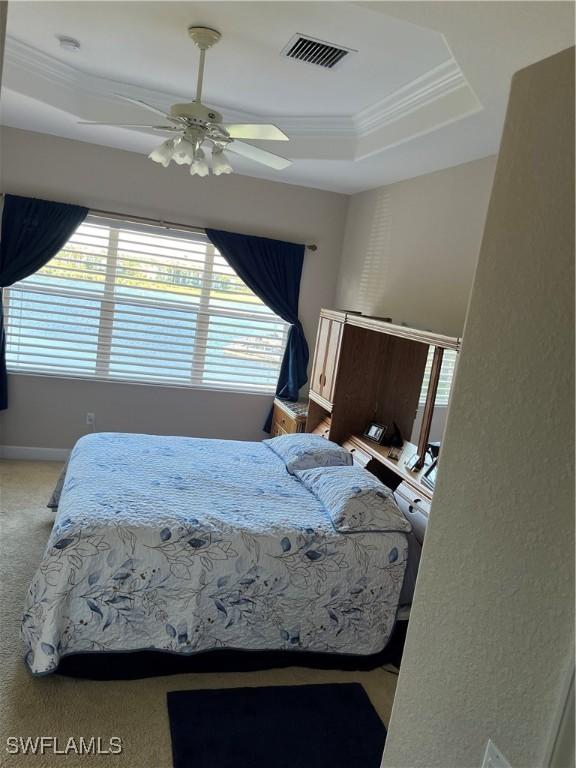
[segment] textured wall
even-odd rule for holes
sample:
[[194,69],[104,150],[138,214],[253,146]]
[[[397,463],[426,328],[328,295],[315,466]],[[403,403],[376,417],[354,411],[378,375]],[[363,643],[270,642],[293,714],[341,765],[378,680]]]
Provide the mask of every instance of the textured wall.
[[480,765],[487,738],[492,737],[513,766],[544,767],[552,722],[573,657],[574,603],[573,357],[574,315],[573,292],[574,274],[574,49],[524,69],[514,77],[502,144],[468,316],[444,442],[443,454],[383,762],[383,767],[458,768]]
[[6,0],[0,0],[0,85],[2,81],[3,62],[4,44],[6,26],[7,16],[7,4]]
[[355,195],[350,199],[337,294],[337,305],[342,308],[361,311],[368,314],[392,317],[396,321],[453,335],[461,335],[484,225],[495,165],[495,157],[483,159]]
[[[90,207],[199,225],[318,244],[317,252],[306,251],[300,296],[300,317],[313,350],[320,308],[333,305],[348,196],[235,175],[200,179],[177,167],[163,168],[136,154],[39,134],[3,128],[2,133],[2,155],[1,184],[3,191],[86,205]],[[226,436],[248,439],[261,437],[262,414],[270,408],[272,396],[240,396],[230,393],[133,385],[26,377],[10,375],[11,407],[0,418],[0,445],[68,448],[85,430],[85,412],[95,412],[98,429]]]

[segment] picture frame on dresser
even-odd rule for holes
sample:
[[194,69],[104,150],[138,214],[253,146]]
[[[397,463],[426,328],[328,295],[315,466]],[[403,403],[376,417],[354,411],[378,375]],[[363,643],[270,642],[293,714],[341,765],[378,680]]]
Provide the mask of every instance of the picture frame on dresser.
[[387,425],[382,425],[375,422],[371,422],[366,429],[364,433],[364,437],[379,444],[381,444],[385,436],[388,429]]

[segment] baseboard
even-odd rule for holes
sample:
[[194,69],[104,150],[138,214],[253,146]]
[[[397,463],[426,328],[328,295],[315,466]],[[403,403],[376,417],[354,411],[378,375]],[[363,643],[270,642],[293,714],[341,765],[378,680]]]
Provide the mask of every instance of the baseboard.
[[0,459],[34,460],[53,461],[64,461],[69,457],[70,449],[16,446],[0,446]]

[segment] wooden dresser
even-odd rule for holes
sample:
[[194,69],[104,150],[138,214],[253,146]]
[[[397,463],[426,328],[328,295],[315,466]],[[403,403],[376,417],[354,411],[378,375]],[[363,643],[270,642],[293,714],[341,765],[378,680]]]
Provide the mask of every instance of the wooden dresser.
[[308,401],[290,402],[276,397],[274,401],[273,417],[271,431],[271,436],[274,437],[286,434],[293,433],[303,432],[305,429],[308,411]]

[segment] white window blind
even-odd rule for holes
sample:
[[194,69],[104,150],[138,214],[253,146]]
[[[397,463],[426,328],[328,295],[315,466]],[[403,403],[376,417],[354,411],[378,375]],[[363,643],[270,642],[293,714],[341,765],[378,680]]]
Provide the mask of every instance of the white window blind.
[[90,215],[62,249],[44,268],[5,291],[5,314],[8,370],[19,372],[266,392],[274,392],[289,326],[264,305],[227,264],[205,235],[113,220]]
[[[441,369],[435,403],[436,406],[445,407],[448,405],[457,357],[457,353],[453,350],[448,349],[444,349]],[[425,404],[431,372],[434,350],[432,345],[429,349],[425,368],[424,377],[420,394],[419,405],[424,406]]]

